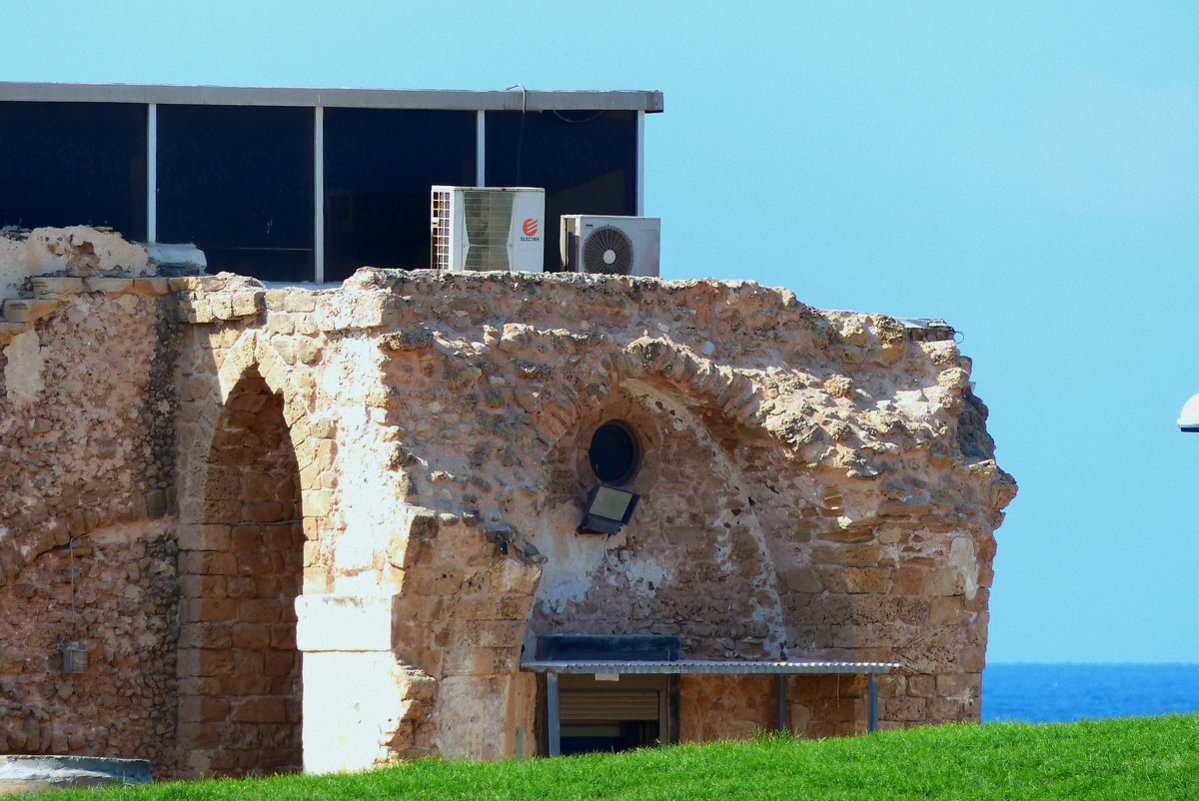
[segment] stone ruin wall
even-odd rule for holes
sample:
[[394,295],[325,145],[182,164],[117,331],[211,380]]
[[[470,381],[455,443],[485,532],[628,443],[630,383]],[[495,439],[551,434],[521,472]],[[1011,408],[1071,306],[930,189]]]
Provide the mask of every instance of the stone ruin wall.
[[[0,753],[67,753],[149,758],[156,764],[174,763],[172,740],[176,722],[175,661],[178,594],[174,521],[167,513],[174,499],[173,438],[175,337],[166,278],[152,277],[144,252],[114,237],[81,230],[36,232],[27,243],[0,238],[0,289],[9,289],[0,322],[0,586]],[[90,671],[82,675],[61,675],[61,646],[77,640],[89,650]],[[116,278],[97,268],[102,262],[127,264],[139,278]],[[73,550],[77,618],[72,626],[70,570]],[[22,280],[28,286],[23,298],[14,297]],[[28,277],[53,272],[57,277]]]
[[[0,752],[58,752],[149,757],[158,775],[234,774],[296,767],[301,736],[374,762],[427,753],[493,758],[537,753],[537,678],[519,671],[520,651],[548,632],[678,634],[689,658],[813,657],[903,662],[903,669],[880,679],[881,726],[978,719],[995,530],[1016,486],[995,464],[982,407],[948,327],[908,328],[884,316],[815,311],[785,292],[742,283],[501,274],[443,275],[362,270],[339,289],[271,289],[238,277],[164,278],[117,237],[71,230],[36,233],[6,255],[27,277],[0,322],[0,479],[5,500],[0,526]],[[612,418],[635,429],[646,453],[631,486],[643,496],[632,523],[614,538],[574,534],[592,477],[585,453],[592,430]],[[683,739],[739,736],[774,727],[773,679],[692,676],[681,683]],[[789,677],[789,728],[812,737],[858,732],[865,726],[865,681],[858,677]],[[65,565],[73,537],[80,635],[92,662],[82,677],[58,674],[57,647],[72,637]]]

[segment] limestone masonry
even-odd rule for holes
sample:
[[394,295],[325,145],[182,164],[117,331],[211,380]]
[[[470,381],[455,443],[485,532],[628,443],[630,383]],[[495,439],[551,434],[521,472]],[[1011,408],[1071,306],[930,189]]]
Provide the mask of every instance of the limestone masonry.
[[[994,461],[984,405],[971,393],[970,366],[943,323],[906,324],[881,315],[816,311],[785,291],[743,282],[677,281],[584,275],[361,270],[339,288],[271,287],[233,275],[168,277],[138,246],[87,228],[35,230],[27,239],[0,240],[0,752],[150,758],[159,777],[358,768],[423,754],[490,759],[537,754],[544,726],[539,676],[519,670],[542,634],[677,634],[687,659],[814,658],[902,663],[879,681],[882,727],[978,719],[995,532],[1017,487]],[[678,729],[683,741],[745,736],[774,726],[774,678],[765,676],[683,676],[679,689]],[[641,444],[641,466],[627,485],[642,496],[632,520],[615,536],[576,534],[594,478],[587,451],[598,425],[620,420]],[[788,677],[788,728],[810,737],[865,731],[864,677]],[[74,641],[88,654],[85,673],[63,673],[62,648]]]

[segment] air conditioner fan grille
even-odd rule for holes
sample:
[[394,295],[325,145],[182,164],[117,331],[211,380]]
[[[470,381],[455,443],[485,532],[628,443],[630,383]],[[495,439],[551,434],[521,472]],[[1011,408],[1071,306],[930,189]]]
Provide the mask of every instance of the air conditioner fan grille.
[[616,227],[605,226],[595,230],[586,237],[583,247],[582,259],[585,272],[620,275],[628,275],[632,268],[634,256],[632,241],[626,233]]

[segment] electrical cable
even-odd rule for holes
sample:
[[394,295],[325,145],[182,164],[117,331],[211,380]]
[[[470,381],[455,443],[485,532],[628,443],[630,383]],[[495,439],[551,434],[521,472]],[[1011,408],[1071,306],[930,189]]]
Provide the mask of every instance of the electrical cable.
[[74,553],[73,545],[74,541],[73,535],[69,541],[69,568],[71,595],[71,609],[72,637],[73,641],[78,639],[78,629],[76,613],[76,593],[75,576]]
[[527,109],[527,90],[523,84],[516,84],[507,87],[505,92],[519,87],[522,93],[521,114],[516,153],[516,173],[515,186],[521,186],[521,158],[523,147],[523,138],[525,126],[525,121]]
[[605,113],[602,109],[583,119],[571,119],[565,116],[557,110],[551,110],[551,113],[556,117],[566,123],[584,123],[592,121]]

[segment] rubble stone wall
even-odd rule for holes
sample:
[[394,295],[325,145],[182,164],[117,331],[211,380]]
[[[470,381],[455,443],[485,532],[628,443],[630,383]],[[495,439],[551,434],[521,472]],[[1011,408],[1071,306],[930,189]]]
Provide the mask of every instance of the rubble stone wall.
[[[153,276],[143,252],[113,235],[75,229],[36,232],[26,243],[0,238],[0,492],[0,753],[67,753],[150,759],[157,767],[174,765],[178,591],[174,521],[174,362],[178,331],[167,279]],[[75,641],[87,652],[87,673],[62,673],[62,648]]]
[[[315,770],[361,767],[422,753],[493,758],[536,753],[541,699],[535,679],[518,668],[543,633],[676,634],[691,658],[808,658],[898,662],[904,667],[880,678],[881,726],[978,719],[994,537],[1016,484],[996,466],[982,406],[948,325],[807,308],[790,293],[751,284],[568,275],[456,274],[362,270],[338,288],[272,288],[235,276],[160,278],[109,268],[79,231],[31,235],[40,254],[57,247],[49,277],[25,271],[0,323],[0,480],[6,501],[0,521],[0,601],[22,631],[53,603],[56,642],[62,639],[61,549],[74,539],[77,560],[113,559],[100,543],[122,543],[139,570],[89,587],[89,609],[134,602],[144,617],[98,616],[79,637],[93,650],[88,681],[116,685],[119,670],[100,645],[117,624],[132,626],[149,688],[117,724],[110,709],[90,720],[75,696],[62,696],[44,643],[3,638],[0,689],[6,747],[129,756],[155,737],[167,773],[245,773],[298,767]],[[736,736],[774,727],[774,683],[760,677],[696,676],[681,681],[681,730],[686,740]],[[622,421],[640,442],[643,459],[627,485],[642,498],[632,521],[614,536],[577,533],[588,491],[596,484],[586,450],[597,426]],[[788,678],[788,726],[810,736],[864,730],[866,681],[858,676]],[[109,728],[103,741],[72,741],[66,719]]]

